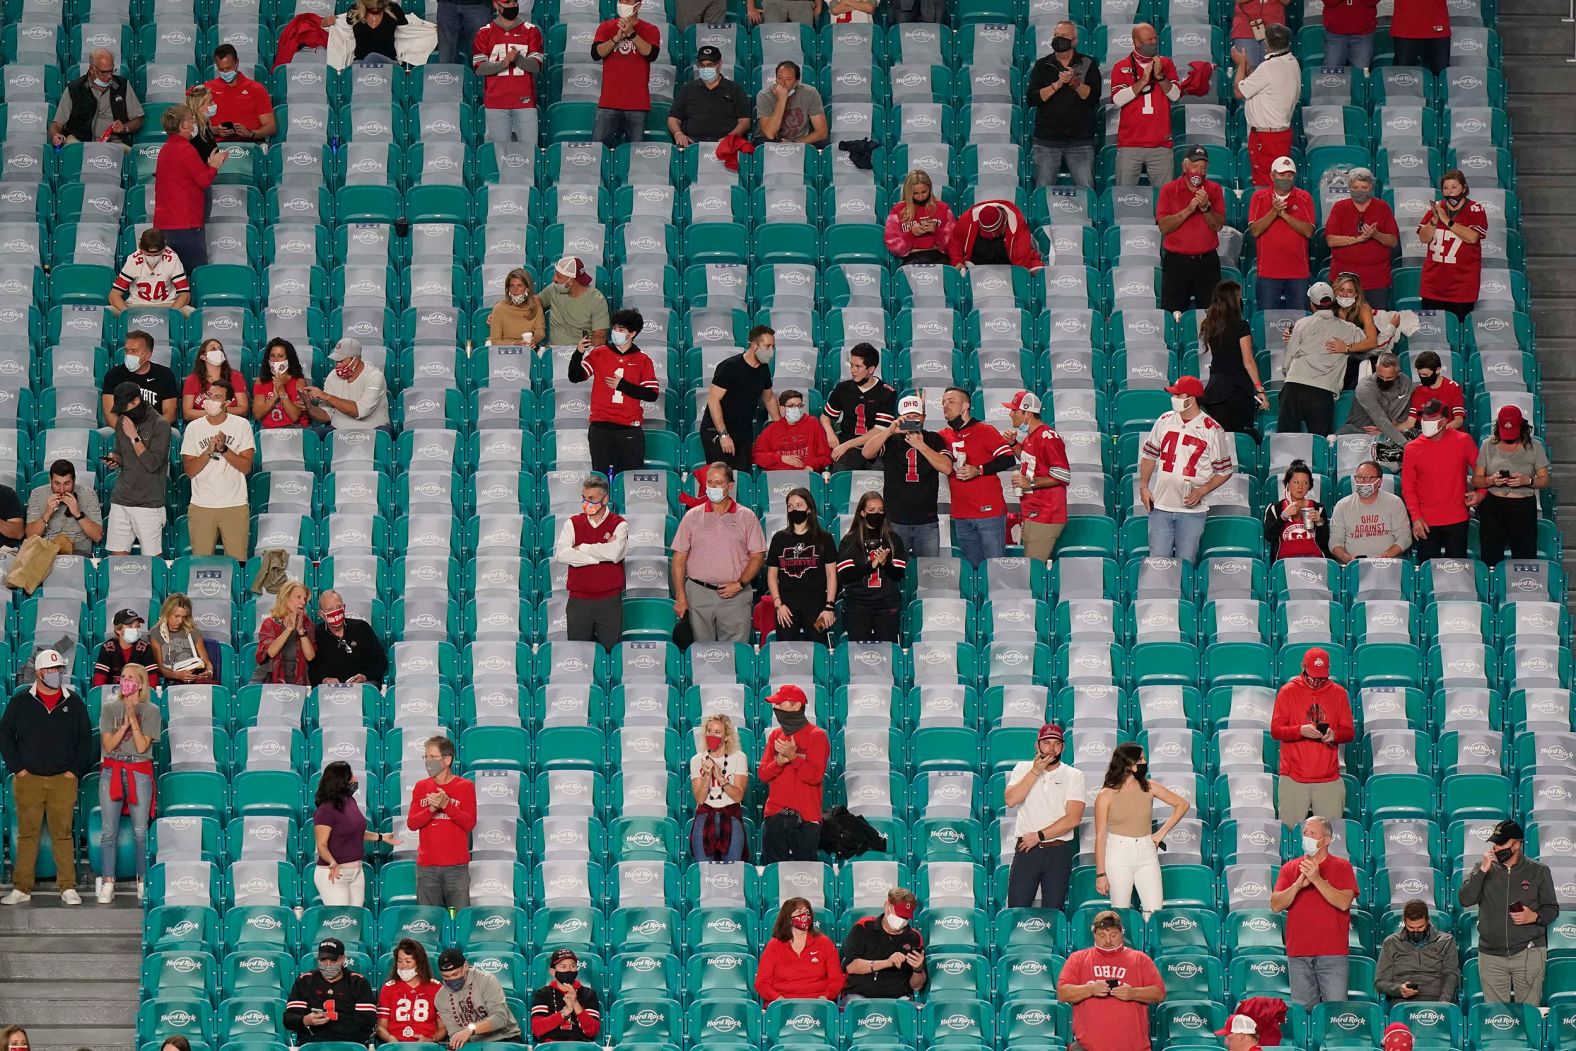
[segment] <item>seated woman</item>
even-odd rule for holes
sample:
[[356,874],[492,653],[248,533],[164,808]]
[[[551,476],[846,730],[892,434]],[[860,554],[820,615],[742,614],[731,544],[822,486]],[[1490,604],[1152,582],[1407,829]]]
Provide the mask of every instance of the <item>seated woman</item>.
[[530,348],[542,344],[546,335],[546,316],[540,300],[535,294],[532,280],[528,270],[517,268],[508,273],[505,279],[503,298],[497,301],[488,317],[489,331],[488,341],[490,345],[516,345]]
[[948,205],[933,195],[931,177],[924,169],[914,169],[905,178],[900,199],[893,207],[886,220],[884,236],[886,245],[902,266],[921,264],[946,265],[949,261],[948,247],[952,237],[954,218]]
[[1293,460],[1282,478],[1286,497],[1272,502],[1265,510],[1263,521],[1271,562],[1281,558],[1304,557],[1329,557],[1329,527],[1322,504],[1309,496],[1313,483],[1312,471],[1303,460]]
[[194,620],[191,602],[183,593],[168,595],[163,603],[148,640],[157,658],[158,675],[168,684],[217,684],[217,673],[207,652],[201,631]]

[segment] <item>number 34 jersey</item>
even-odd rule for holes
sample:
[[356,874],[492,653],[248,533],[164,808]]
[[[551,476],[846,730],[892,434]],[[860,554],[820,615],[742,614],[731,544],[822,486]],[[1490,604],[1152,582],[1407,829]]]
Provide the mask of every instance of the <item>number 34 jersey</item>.
[[1168,411],[1157,419],[1142,447],[1142,456],[1157,461],[1149,485],[1156,509],[1174,512],[1205,511],[1203,506],[1189,507],[1183,502],[1191,489],[1206,482],[1216,474],[1230,473],[1233,468],[1232,451],[1228,433],[1211,417],[1201,412],[1186,422],[1176,411]]

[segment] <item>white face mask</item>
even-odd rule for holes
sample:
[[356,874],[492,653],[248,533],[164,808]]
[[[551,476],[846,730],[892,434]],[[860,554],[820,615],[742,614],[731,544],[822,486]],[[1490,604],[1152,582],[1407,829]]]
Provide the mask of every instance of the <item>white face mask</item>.
[[1302,838],[1302,843],[1304,854],[1310,857],[1316,855],[1319,849],[1319,843],[1317,839],[1304,835]]
[[910,920],[894,914],[887,917],[887,923],[891,929],[900,931],[906,928]]
[[706,489],[706,494],[709,501],[713,503],[722,503],[727,497],[727,488],[707,485]]
[[137,372],[142,366],[142,361],[139,356],[128,353],[124,355],[123,362],[125,368],[131,372]]
[[628,332],[623,330],[615,329],[610,331],[610,338],[611,342],[614,346],[621,347],[626,346],[630,341],[630,336]]
[[791,425],[796,425],[802,420],[805,414],[804,408],[799,406],[784,408],[784,417],[787,423]]
[[288,361],[280,360],[269,362],[271,374],[276,375],[282,375],[287,372],[289,365]]
[[629,18],[634,16],[636,12],[636,7],[632,4],[620,3],[615,6],[619,18]]
[[124,642],[128,645],[133,645],[139,641],[142,635],[141,629],[135,626],[126,626],[121,629],[121,636]]
[[756,356],[762,362],[768,362],[773,355],[775,347],[757,346],[755,349]]
[[1350,296],[1338,296],[1336,299],[1337,304],[1343,308],[1350,308],[1356,304],[1356,297]]
[[1434,437],[1440,432],[1443,421],[1434,419],[1421,420],[1420,428],[1423,435],[1427,437]]
[[524,293],[516,294],[510,293],[507,297],[510,303],[517,306],[523,305],[527,300],[528,296]]
[[1173,395],[1170,400],[1173,410],[1179,413],[1184,412],[1188,404],[1189,399],[1185,396],[1181,396]]
[[408,982],[415,978],[417,974],[416,968],[412,967],[410,968],[399,968],[396,972],[398,978],[402,981]]
[[225,353],[221,350],[210,350],[204,353],[204,359],[209,365],[218,366],[222,366],[226,360]]
[[225,410],[225,405],[222,400],[211,398],[205,399],[204,405],[205,413],[210,417],[217,417],[223,414]]

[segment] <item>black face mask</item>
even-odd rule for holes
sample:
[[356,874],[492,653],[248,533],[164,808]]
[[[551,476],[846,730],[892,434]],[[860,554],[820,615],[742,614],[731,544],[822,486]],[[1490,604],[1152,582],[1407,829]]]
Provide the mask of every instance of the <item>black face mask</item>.
[[499,9],[499,17],[506,21],[514,21],[519,15],[519,6],[507,6]]
[[1503,847],[1495,851],[1495,858],[1501,864],[1508,866],[1514,855],[1514,848]]
[[879,531],[883,526],[885,519],[884,513],[880,512],[873,512],[863,515],[866,527],[873,531]]
[[125,414],[135,423],[139,424],[147,419],[149,411],[149,407],[144,402],[128,409]]
[[790,711],[775,707],[774,712],[776,720],[785,733],[791,735],[796,733],[808,724],[808,720],[803,709]]
[[1149,766],[1148,762],[1142,762],[1134,765],[1134,776],[1141,780],[1147,780],[1148,776]]
[[1075,46],[1072,40],[1064,37],[1054,37],[1052,43],[1052,51],[1059,53],[1065,53],[1071,51]]
[[1426,927],[1419,931],[1406,930],[1405,933],[1408,940],[1414,944],[1420,945],[1426,943],[1429,937],[1430,931],[1430,927]]
[[1420,373],[1417,378],[1419,383],[1424,386],[1432,387],[1433,386],[1438,374],[1422,374]]
[[966,418],[962,416],[946,417],[946,424],[955,431],[961,429],[966,422]]
[[793,525],[801,525],[808,521],[809,517],[809,510],[801,509],[789,509],[786,516],[789,523]]
[[578,970],[570,970],[568,971],[558,971],[554,972],[554,976],[557,981],[566,985],[572,985],[578,980]]
[[1376,382],[1379,389],[1387,391],[1394,387],[1395,380],[1387,380],[1376,377]]

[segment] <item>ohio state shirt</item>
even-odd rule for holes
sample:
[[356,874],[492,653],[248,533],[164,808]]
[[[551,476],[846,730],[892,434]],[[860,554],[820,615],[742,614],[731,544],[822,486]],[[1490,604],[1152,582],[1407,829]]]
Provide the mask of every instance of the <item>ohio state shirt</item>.
[[1479,242],[1468,242],[1451,231],[1438,217],[1437,213],[1431,209],[1421,227],[1432,227],[1432,240],[1426,245],[1420,289],[1422,297],[1452,303],[1475,303],[1478,297],[1481,275],[1481,239],[1487,232],[1488,220],[1483,208],[1475,201],[1466,199],[1454,217],[1454,225],[1464,226],[1478,233]]
[[438,1030],[438,1020],[434,999],[440,985],[435,979],[414,987],[403,981],[388,981],[380,990],[376,1015],[397,1042],[429,1042]]
[[[1135,1001],[1124,1001],[1108,996],[1089,997],[1072,1007],[1074,1037],[1080,1046],[1095,1051],[1149,1051],[1149,1006]],[[1125,946],[1112,952],[1094,946],[1070,954],[1058,979],[1058,985],[1077,985],[1100,981],[1134,987],[1165,986],[1152,960],[1144,952]]]
[[[1130,53],[1116,64],[1111,75],[1112,102],[1121,108],[1118,128],[1117,145],[1123,148],[1168,148],[1173,145],[1170,114],[1173,99],[1180,96],[1175,66],[1169,58],[1158,56],[1146,63],[1134,54]],[[1147,64],[1157,63],[1165,79],[1162,84],[1153,79],[1140,92],[1135,86]]]
[[982,474],[967,480],[959,480],[956,471],[957,466],[970,465],[983,470],[997,458],[1012,455],[1011,447],[996,428],[979,420],[969,420],[959,431],[948,427],[939,432],[954,461],[954,473],[948,476],[951,505],[951,517],[957,519],[975,519],[996,517],[1005,514],[1005,501],[999,474]]
[[1016,448],[1020,472],[1032,483],[1035,479],[1054,478],[1063,483],[1035,490],[1025,490],[1020,499],[1020,507],[1026,519],[1045,524],[1065,523],[1067,519],[1067,484],[1070,480],[1070,469],[1063,440],[1049,425],[1041,424]]
[[484,108],[495,109],[536,108],[535,76],[511,64],[521,53],[542,60],[545,56],[542,33],[536,25],[523,21],[512,27],[504,27],[493,21],[483,26],[474,36],[472,66],[485,62],[498,62],[510,64],[504,71],[484,77]]

